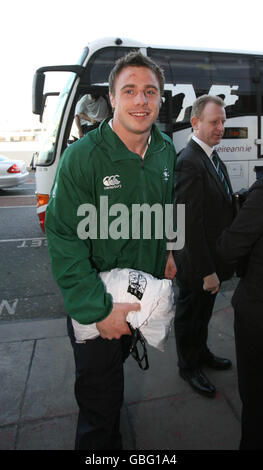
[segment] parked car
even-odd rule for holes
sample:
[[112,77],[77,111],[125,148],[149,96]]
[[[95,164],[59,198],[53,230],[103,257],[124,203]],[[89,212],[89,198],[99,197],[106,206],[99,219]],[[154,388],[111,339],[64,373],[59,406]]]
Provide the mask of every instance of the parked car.
[[14,160],[10,158],[0,155],[0,189],[3,189],[17,186],[24,183],[27,179],[29,174],[27,170],[26,163],[21,160]]

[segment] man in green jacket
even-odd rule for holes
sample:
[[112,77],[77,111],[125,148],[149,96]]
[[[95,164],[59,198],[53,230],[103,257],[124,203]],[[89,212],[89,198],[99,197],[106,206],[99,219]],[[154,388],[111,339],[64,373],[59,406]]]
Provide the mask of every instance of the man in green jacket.
[[[79,450],[122,449],[121,436],[119,430],[120,411],[123,400],[123,363],[129,354],[131,335],[126,318],[129,311],[139,310],[140,306],[136,301],[132,304],[113,303],[110,294],[106,292],[98,273],[116,268],[132,268],[147,272],[158,278],[174,278],[176,270],[172,254],[166,255],[165,221],[155,217],[155,224],[145,224],[142,208],[162,207],[164,215],[166,205],[172,203],[173,176],[176,158],[174,148],[170,139],[159,131],[154,123],[159,113],[164,83],[163,72],[153,61],[137,52],[132,52],[117,62],[109,77],[110,100],[114,112],[113,119],[103,121],[100,127],[69,147],[64,153],[60,162],[47,211],[45,225],[52,271],[62,293],[68,318],[68,329],[74,351],[76,366],[75,394],[80,409],[75,448]],[[95,323],[100,334],[98,338],[79,343],[75,339],[71,318],[84,325]],[[150,223],[153,219],[154,210],[150,217]]]

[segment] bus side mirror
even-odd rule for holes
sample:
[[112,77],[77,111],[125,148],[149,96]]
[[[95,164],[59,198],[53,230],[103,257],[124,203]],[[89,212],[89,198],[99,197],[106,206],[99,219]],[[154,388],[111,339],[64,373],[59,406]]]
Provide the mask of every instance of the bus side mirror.
[[43,94],[45,81],[45,72],[51,72],[49,71],[57,72],[61,71],[62,72],[72,72],[80,76],[84,75],[85,67],[78,65],[62,65],[58,66],[52,66],[42,67],[37,70],[34,76],[33,82],[32,97],[32,113],[42,116],[43,112],[44,102],[44,98]]
[[33,113],[38,115],[42,115],[43,105],[43,94],[45,79],[45,74],[37,71],[34,76],[33,82],[32,95],[32,111]]

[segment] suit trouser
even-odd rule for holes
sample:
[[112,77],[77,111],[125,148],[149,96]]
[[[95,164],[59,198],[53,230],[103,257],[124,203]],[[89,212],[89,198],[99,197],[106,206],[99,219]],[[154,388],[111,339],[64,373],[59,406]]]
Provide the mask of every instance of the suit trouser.
[[208,324],[211,317],[216,297],[216,294],[212,294],[203,290],[201,286],[191,288],[182,284],[178,279],[179,295],[176,304],[175,320],[174,321],[176,343],[178,358],[178,368],[191,371],[199,368],[202,364],[203,357],[209,353],[207,346],[208,328]]
[[131,336],[123,336],[119,339],[107,340],[100,337],[92,340],[88,340],[84,343],[76,343],[71,320],[68,316],[67,322],[70,340],[73,348],[76,368],[75,387],[75,395],[79,408],[79,412],[75,445],[75,450],[113,450],[122,449],[122,442],[119,428],[120,422],[120,412],[123,401],[124,382],[123,363],[128,356],[129,352]]
[[263,319],[262,304],[260,309],[245,305],[239,305],[235,310],[235,318],[234,327],[235,331],[236,353],[239,391],[242,403],[241,434],[240,450],[263,450],[263,434],[262,430],[263,416],[263,349]]

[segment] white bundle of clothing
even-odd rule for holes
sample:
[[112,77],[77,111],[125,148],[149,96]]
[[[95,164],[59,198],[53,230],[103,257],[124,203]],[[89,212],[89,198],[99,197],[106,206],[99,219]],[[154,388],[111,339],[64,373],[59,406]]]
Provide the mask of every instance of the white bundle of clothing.
[[[112,295],[113,302],[118,302],[140,303],[141,307],[140,311],[133,311],[129,312],[126,318],[133,328],[139,328],[149,345],[163,351],[171,326],[174,315],[174,295],[172,281],[167,279],[158,279],[145,272],[126,268],[126,269],[115,268],[110,271],[100,273],[100,276],[105,286],[106,291]],[[98,337],[99,333],[95,323],[87,325],[81,324],[72,318],[76,341],[81,342]]]

